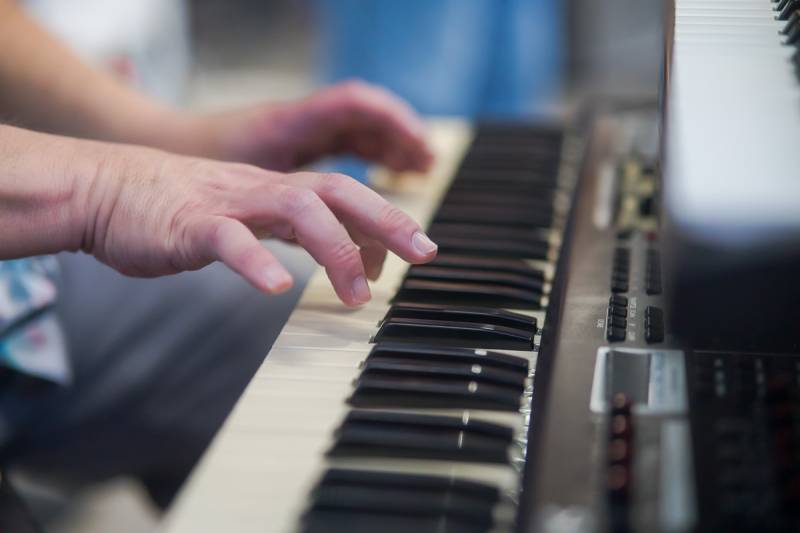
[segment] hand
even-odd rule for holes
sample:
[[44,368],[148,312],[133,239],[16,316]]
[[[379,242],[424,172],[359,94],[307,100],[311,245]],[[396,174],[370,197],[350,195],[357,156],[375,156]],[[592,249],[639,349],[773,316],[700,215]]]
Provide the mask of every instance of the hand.
[[328,155],[350,153],[384,165],[396,171],[412,170],[425,172],[432,162],[432,155],[425,142],[423,124],[407,104],[383,89],[360,82],[350,81],[322,90],[303,100],[279,105],[265,104],[237,111],[190,119],[187,126],[188,135],[195,140],[196,148],[188,150],[215,159],[244,162],[275,170],[289,171]]
[[436,256],[436,246],[422,232],[416,222],[369,189],[344,175],[311,173],[282,174],[250,166],[173,155],[151,149],[75,141],[84,158],[99,162],[90,179],[78,178],[75,199],[85,212],[80,247],[124,274],[136,276],[155,276],[200,268],[218,259],[266,293],[285,292],[293,283],[290,275],[256,238],[270,235],[298,242],[325,268],[339,298],[348,305],[359,305],[371,299],[366,278],[376,279],[389,249],[410,263],[424,263]]

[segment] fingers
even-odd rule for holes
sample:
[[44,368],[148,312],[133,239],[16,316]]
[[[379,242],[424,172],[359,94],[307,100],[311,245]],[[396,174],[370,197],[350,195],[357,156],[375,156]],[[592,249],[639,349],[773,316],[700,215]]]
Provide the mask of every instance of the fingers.
[[209,217],[200,224],[196,231],[209,255],[221,261],[261,291],[272,294],[278,294],[287,291],[293,284],[292,277],[270,252],[264,248],[251,231],[242,223],[234,219],[223,217]]
[[347,305],[361,305],[371,298],[367,280],[379,276],[388,248],[410,263],[424,263],[434,259],[437,246],[427,238],[415,221],[371,190],[348,177],[336,174],[298,173],[278,179],[266,179],[254,187],[248,177],[248,186],[236,195],[238,199],[225,211],[231,219],[220,217],[210,237],[213,247],[212,257],[217,257],[263,290],[272,292],[283,288],[281,282],[270,281],[265,272],[280,266],[258,243],[250,228],[293,239],[310,253],[315,260],[324,267],[339,298]]
[[296,241],[311,254],[314,259],[325,268],[329,278],[338,296],[345,304],[353,306],[365,303],[371,298],[364,265],[360,251],[345,228],[319,196],[309,189],[300,187],[284,187],[277,191],[277,203],[284,219],[291,224]]
[[397,170],[427,170],[432,161],[432,153],[426,143],[423,123],[409,106],[386,90],[360,82],[352,81],[335,86],[323,92],[314,99],[318,112],[327,120],[337,125],[339,130],[348,133],[344,137],[346,145],[343,149],[351,149],[363,156],[378,160]]
[[428,262],[436,256],[437,246],[424,233],[416,222],[401,210],[395,207],[375,192],[346,176],[335,174],[297,173],[288,177],[287,182],[306,187],[316,193],[347,226],[355,229],[370,239],[378,242],[408,262],[416,264]]
[[378,279],[381,273],[387,254],[386,248],[379,242],[371,239],[356,229],[352,228],[347,228],[353,240],[360,247],[360,254],[367,278],[374,281]]

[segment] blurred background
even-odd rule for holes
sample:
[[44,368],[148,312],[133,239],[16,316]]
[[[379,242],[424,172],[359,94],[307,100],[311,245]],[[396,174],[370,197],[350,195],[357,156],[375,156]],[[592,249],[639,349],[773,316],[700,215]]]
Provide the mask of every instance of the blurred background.
[[[588,96],[657,97],[661,64],[661,1],[653,0],[348,0],[23,0],[33,14],[86,59],[161,100],[193,110],[209,110],[261,100],[283,100],[302,97],[317,87],[354,76],[389,87],[427,115],[500,116],[511,117],[550,114]],[[159,517],[140,488],[130,480],[113,480],[78,494],[55,494],[34,485],[27,488],[49,533],[98,532],[135,533],[155,531]],[[356,161],[340,161],[337,169],[356,174],[363,172]]]

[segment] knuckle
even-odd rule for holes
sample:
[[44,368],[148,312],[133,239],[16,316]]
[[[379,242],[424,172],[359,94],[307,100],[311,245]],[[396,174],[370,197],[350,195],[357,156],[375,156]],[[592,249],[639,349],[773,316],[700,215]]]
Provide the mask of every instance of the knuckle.
[[341,267],[354,267],[361,263],[361,258],[359,249],[353,242],[346,239],[345,238],[332,246],[329,252],[329,258],[330,266]]
[[280,202],[283,209],[287,216],[291,218],[295,216],[319,205],[321,202],[320,198],[312,190],[298,187],[285,187],[280,194]]
[[377,222],[377,228],[383,233],[387,234],[396,232],[400,230],[410,230],[416,226],[411,219],[401,210],[388,202],[380,209]]
[[268,173],[263,169],[254,165],[242,163],[224,163],[225,172],[231,175],[248,179],[263,179]]
[[211,224],[204,227],[205,231],[205,235],[200,237],[208,242],[208,247],[212,250],[221,250],[227,241],[226,232],[227,234],[227,227],[225,223],[220,222],[215,224]]
[[321,196],[332,194],[337,192],[351,184],[352,179],[345,175],[337,173],[323,173],[318,175],[317,179],[319,192]]

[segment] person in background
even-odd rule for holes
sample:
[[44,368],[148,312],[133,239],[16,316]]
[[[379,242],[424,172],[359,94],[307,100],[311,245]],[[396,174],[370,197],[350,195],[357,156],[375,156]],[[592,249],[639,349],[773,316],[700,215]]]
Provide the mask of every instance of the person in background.
[[[367,279],[377,278],[388,249],[415,264],[433,259],[437,248],[412,219],[345,175],[295,172],[297,168],[328,154],[353,153],[397,170],[425,170],[431,161],[420,121],[408,105],[384,90],[358,82],[342,83],[295,102],[259,105],[208,115],[193,115],[164,107],[81,62],[9,0],[0,0],[0,123],[0,187],[0,459],[4,468],[19,468],[74,487],[122,474],[141,478],[159,506],[167,505],[262,359],[269,342],[260,326],[271,319],[264,294],[279,294],[292,286],[292,277],[257,239],[269,235],[301,244],[325,269],[339,298],[351,306],[371,299]],[[138,280],[115,273],[145,278],[190,271],[170,278]],[[240,276],[249,286],[217,265],[218,261]]]
[[[563,2],[559,0],[407,0],[315,0],[318,27],[320,31],[319,64],[322,79],[328,83],[355,77],[385,87],[405,99],[419,112],[426,115],[448,115],[472,118],[511,118],[547,114],[556,105],[561,93],[566,43],[563,36]],[[363,178],[366,169],[359,161],[347,158],[334,167]]]
[[334,81],[355,77],[386,87],[406,100],[422,114],[476,117],[516,117],[545,112],[559,99],[564,65],[563,2],[558,0],[408,0],[401,2],[390,0],[316,0],[320,33],[320,63],[323,80]]

